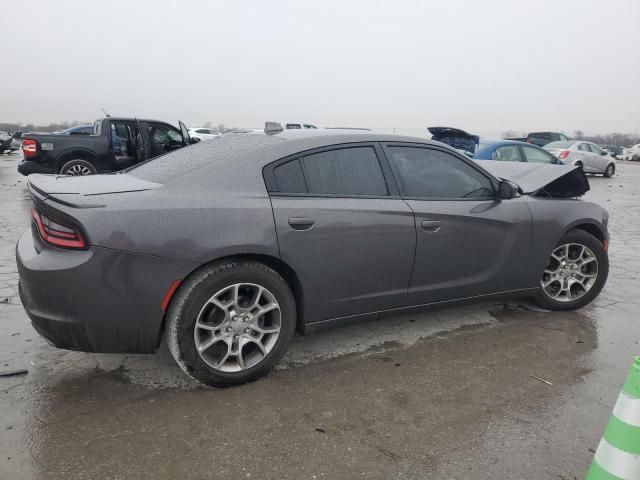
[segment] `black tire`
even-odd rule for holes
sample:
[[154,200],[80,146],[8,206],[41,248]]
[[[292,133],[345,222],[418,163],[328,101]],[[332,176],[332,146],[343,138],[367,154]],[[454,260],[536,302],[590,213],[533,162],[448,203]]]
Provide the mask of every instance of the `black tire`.
[[615,173],[615,165],[612,163],[610,163],[605,170],[605,171],[603,174],[604,177],[611,178]]
[[[96,167],[89,161],[81,159],[73,159],[65,162],[62,166],[60,170],[60,174],[65,175],[92,175],[97,173]],[[74,172],[88,172],[86,173],[72,173]]]
[[[570,243],[584,245],[590,249],[596,257],[598,265],[598,271],[596,279],[592,286],[584,295],[573,301],[559,301],[552,298],[545,292],[541,284],[534,300],[542,307],[551,310],[556,310],[560,311],[573,310],[583,307],[593,301],[603,288],[607,280],[609,268],[609,264],[608,255],[604,248],[603,243],[594,236],[582,230],[576,229],[568,232],[558,243],[554,250],[560,246]],[[542,279],[542,273],[540,277]]]
[[[179,366],[191,377],[205,384],[216,387],[226,387],[254,381],[268,373],[282,357],[293,337],[296,324],[296,303],[290,288],[283,278],[273,269],[259,262],[240,259],[230,259],[205,267],[197,271],[184,281],[174,296],[166,313],[166,340],[170,351]],[[217,292],[237,283],[253,283],[264,287],[271,292],[279,304],[281,321],[280,332],[274,345],[264,358],[252,367],[236,372],[226,372],[215,369],[203,360],[197,352],[194,336],[194,329],[198,315],[208,299]]]

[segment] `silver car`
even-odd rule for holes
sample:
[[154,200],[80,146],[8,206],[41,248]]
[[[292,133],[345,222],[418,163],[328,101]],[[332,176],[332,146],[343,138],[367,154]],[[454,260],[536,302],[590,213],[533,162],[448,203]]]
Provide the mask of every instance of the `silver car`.
[[613,177],[616,167],[615,160],[596,144],[589,142],[574,140],[568,141],[557,141],[547,144],[543,148],[551,153],[568,165],[579,166],[587,173],[602,174],[606,177]]

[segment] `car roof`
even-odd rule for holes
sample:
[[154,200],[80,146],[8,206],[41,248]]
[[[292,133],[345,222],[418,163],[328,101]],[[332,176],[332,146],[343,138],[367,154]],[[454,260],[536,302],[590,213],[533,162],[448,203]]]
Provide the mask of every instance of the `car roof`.
[[505,145],[511,145],[516,144],[514,145],[532,146],[536,148],[541,148],[537,146],[537,145],[515,140],[498,139],[496,140],[490,140],[486,142],[480,142],[485,144],[484,148],[493,147],[497,147]]
[[[355,143],[398,142],[428,145],[435,145],[456,152],[449,146],[422,138],[387,134],[379,134],[363,131],[348,131],[337,133],[333,131],[284,131],[274,135],[237,133],[228,133],[206,142],[201,142],[158,157],[131,170],[131,174],[147,180],[160,183],[182,184],[206,182],[210,189],[215,185],[220,191],[232,188],[236,179],[247,177],[246,172],[255,169],[261,169],[271,162],[318,148]],[[237,188],[244,188],[248,186],[239,184]],[[175,175],[178,171],[183,175]]]
[[95,120],[101,122],[105,120],[116,121],[132,121],[153,122],[162,123],[166,124],[173,125],[171,122],[160,120],[144,118],[130,117],[119,117],[109,116],[111,117],[106,117]]

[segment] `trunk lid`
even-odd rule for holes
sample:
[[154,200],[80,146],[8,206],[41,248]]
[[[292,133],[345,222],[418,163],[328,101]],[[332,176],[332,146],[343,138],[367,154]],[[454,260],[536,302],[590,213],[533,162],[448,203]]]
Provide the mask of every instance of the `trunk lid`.
[[432,135],[432,140],[438,141],[446,144],[471,156],[474,154],[479,143],[479,136],[468,133],[459,129],[447,127],[429,127],[428,130]]
[[111,174],[84,176],[70,176],[33,174],[28,176],[28,185],[31,192],[37,193],[39,197],[49,198],[67,205],[77,207],[95,207],[102,206],[90,200],[92,196],[144,191],[154,189],[162,185],[125,174]]
[[556,165],[522,162],[507,162],[488,160],[483,160],[480,165],[491,174],[501,179],[507,180],[519,186],[523,194],[534,195],[543,191],[551,196],[565,198],[578,197],[587,192],[590,188],[588,180],[582,169],[576,166]]

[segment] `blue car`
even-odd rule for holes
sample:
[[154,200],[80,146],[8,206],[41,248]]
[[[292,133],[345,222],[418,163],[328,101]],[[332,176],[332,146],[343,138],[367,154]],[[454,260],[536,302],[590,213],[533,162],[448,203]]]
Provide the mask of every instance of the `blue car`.
[[476,152],[472,158],[475,160],[491,160],[521,162],[541,163],[552,164],[563,164],[560,160],[542,148],[535,145],[517,141],[507,140],[491,140],[481,139]]

